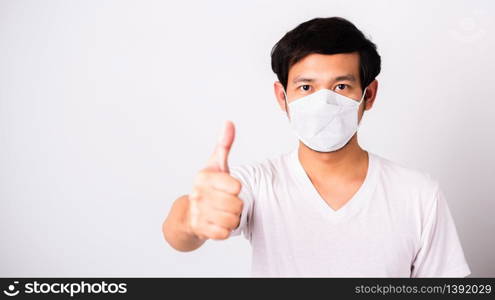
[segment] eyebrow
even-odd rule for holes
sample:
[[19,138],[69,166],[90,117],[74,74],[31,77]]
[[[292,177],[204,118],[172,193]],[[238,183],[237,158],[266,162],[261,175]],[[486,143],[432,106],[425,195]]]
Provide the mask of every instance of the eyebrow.
[[[348,81],[355,82],[356,80],[355,76],[351,74],[346,74],[348,75],[343,75],[335,77],[333,80],[334,81]],[[293,84],[295,84],[299,82],[312,82],[317,81],[313,78],[305,77],[298,75],[300,76],[296,76],[293,81]]]

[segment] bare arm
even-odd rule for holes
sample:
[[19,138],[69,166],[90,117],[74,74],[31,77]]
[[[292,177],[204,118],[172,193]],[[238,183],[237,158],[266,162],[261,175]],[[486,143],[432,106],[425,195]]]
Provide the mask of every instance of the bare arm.
[[162,229],[165,240],[175,249],[179,251],[193,251],[200,247],[207,239],[201,239],[194,234],[191,229],[188,222],[188,210],[189,202],[188,195],[184,195],[176,199],[168,215],[163,224]]

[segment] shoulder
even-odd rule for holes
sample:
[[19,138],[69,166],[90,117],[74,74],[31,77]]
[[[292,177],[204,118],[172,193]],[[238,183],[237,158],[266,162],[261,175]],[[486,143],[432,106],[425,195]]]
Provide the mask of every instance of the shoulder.
[[378,175],[378,181],[379,185],[387,195],[389,195],[392,201],[396,202],[405,209],[409,211],[412,209],[422,214],[428,213],[436,203],[441,192],[439,181],[428,172],[411,167],[404,164],[393,161],[376,154],[372,154]]
[[388,159],[377,155],[374,156],[378,172],[378,182],[377,187],[379,190],[378,194],[382,195],[388,206],[399,221],[408,226],[413,226],[416,239],[419,243],[429,223],[434,221],[438,214],[446,213],[447,202],[444,196],[438,180],[429,173]]
[[437,189],[439,184],[437,179],[432,176],[429,172],[415,168],[406,165],[389,159],[376,154],[371,153],[378,168],[380,179],[386,183],[390,183],[396,186],[408,191],[433,190]]

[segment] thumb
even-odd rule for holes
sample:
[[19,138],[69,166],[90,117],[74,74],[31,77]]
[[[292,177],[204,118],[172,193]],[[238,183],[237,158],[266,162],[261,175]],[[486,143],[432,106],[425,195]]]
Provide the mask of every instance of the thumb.
[[228,163],[228,156],[235,137],[235,129],[234,124],[230,121],[226,121],[223,127],[216,146],[214,151],[207,164],[207,169],[215,170],[223,172],[229,172]]

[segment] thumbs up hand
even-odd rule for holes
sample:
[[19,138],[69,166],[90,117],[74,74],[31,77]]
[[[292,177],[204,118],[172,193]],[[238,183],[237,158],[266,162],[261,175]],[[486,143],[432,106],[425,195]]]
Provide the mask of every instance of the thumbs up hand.
[[212,239],[219,240],[228,238],[231,231],[239,225],[241,212],[243,207],[243,201],[238,196],[242,187],[240,181],[229,174],[228,160],[228,156],[235,137],[235,128],[233,122],[227,121],[225,124],[213,153],[209,159],[205,168],[198,173],[194,181],[192,192],[189,196],[189,203],[187,217],[187,221],[190,232],[200,239]]

